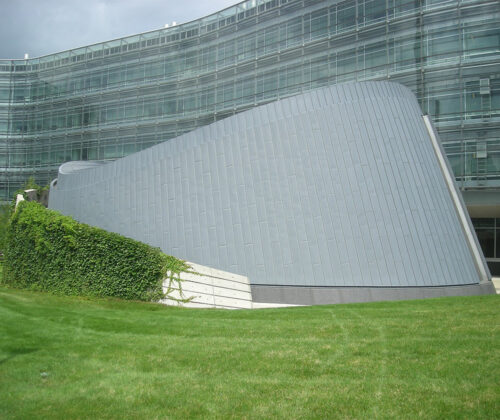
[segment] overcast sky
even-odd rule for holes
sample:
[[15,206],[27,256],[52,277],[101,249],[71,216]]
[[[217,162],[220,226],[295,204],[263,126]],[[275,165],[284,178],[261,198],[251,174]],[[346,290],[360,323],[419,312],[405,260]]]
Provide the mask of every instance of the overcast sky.
[[29,53],[30,58],[37,57],[95,43],[164,27],[166,23],[176,22],[183,23],[202,17],[237,3],[240,0],[0,0],[0,58],[23,58],[25,53]]

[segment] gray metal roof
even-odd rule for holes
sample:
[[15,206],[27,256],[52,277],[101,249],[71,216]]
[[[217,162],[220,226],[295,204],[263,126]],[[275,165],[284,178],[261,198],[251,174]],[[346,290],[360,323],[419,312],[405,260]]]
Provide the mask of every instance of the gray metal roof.
[[252,284],[304,286],[429,286],[473,284],[480,280],[464,231],[437,159],[417,102],[412,92],[401,85],[387,82],[343,83],[254,108],[106,165],[78,171],[60,171],[57,186],[51,188],[50,206],[81,221],[160,247],[165,253],[215,268],[248,276]]

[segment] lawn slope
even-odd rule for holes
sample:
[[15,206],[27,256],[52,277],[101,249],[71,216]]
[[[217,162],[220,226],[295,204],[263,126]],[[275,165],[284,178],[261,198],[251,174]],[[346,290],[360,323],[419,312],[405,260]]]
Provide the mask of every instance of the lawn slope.
[[498,418],[500,411],[500,327],[499,296],[489,296],[246,311],[200,310],[165,307],[154,304],[55,296],[47,294],[0,288],[0,418],[116,418],[409,418]]

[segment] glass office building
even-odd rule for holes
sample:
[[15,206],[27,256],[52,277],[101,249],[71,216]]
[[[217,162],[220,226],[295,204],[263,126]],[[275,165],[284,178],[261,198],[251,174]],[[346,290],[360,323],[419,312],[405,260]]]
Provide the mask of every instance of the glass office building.
[[[247,0],[212,15],[184,24],[28,60],[0,60],[0,198],[6,200],[32,175],[39,184],[45,184],[55,177],[60,163],[72,160],[116,159],[255,106],[322,86],[353,80],[389,80],[401,83],[415,91],[423,111],[432,115],[460,187],[465,191],[495,192],[482,201],[495,200],[500,189],[500,3],[496,0]],[[487,217],[500,217],[490,212]]]

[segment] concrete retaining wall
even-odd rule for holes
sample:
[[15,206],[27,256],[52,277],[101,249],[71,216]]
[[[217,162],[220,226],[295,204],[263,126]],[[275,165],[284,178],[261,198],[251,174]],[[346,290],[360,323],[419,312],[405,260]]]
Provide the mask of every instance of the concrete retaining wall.
[[[179,276],[175,274],[173,282],[170,278],[165,279],[163,283],[163,292],[170,296],[160,302],[168,305],[181,306],[193,308],[203,308],[252,309],[252,296],[249,282],[247,277],[188,262],[192,269],[190,272],[183,272],[180,274],[180,283],[176,280]],[[173,274],[168,273],[169,277]]]

